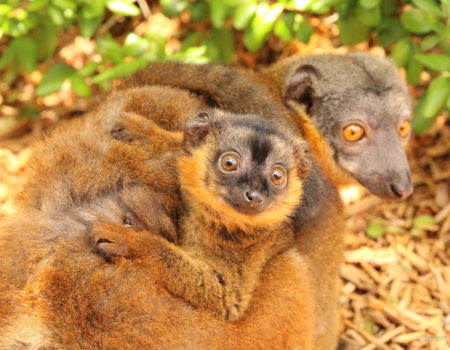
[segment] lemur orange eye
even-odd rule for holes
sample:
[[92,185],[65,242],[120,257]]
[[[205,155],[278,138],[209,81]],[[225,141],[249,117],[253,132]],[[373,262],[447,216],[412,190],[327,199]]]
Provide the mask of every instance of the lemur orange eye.
[[411,123],[410,120],[405,120],[400,123],[398,131],[400,136],[403,137],[405,137],[409,135],[411,127]]
[[220,165],[220,169],[221,171],[226,173],[235,171],[239,169],[240,163],[240,158],[238,154],[233,152],[228,152],[221,156],[219,163]]
[[353,123],[348,125],[344,127],[343,132],[343,136],[345,140],[352,142],[358,141],[362,139],[365,135],[365,131],[363,127],[361,125]]
[[273,168],[271,176],[271,179],[274,185],[278,187],[281,187],[285,185],[287,178],[287,174],[286,170],[282,167],[281,166],[277,166]]

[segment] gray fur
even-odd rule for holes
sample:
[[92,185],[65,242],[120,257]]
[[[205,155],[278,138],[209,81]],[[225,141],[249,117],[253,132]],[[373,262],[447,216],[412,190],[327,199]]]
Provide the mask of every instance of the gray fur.
[[[411,119],[411,106],[406,85],[392,61],[367,54],[357,53],[345,55],[324,55],[310,56],[300,59],[292,65],[287,77],[283,95],[286,100],[294,99],[306,106],[313,122],[327,139],[333,151],[337,163],[372,192],[381,197],[396,199],[408,197],[412,190],[409,167],[403,148],[409,138],[399,137],[398,128],[400,121]],[[357,121],[367,126],[367,136],[360,141],[351,143],[343,140],[341,135],[342,127],[350,121]]]

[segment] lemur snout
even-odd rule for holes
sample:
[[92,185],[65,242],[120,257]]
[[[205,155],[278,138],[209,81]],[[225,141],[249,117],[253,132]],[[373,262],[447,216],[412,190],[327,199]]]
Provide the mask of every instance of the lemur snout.
[[407,198],[411,195],[413,191],[413,187],[411,183],[407,183],[409,184],[392,184],[389,186],[390,190],[392,193],[394,198],[396,198],[400,200],[403,200]]
[[245,195],[245,200],[247,203],[247,205],[253,208],[255,208],[263,204],[264,200],[263,196],[257,191],[246,191],[244,197]]

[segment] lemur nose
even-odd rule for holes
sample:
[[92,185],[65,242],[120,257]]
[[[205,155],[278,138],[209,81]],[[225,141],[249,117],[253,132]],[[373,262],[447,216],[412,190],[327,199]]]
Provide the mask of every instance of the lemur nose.
[[252,207],[256,207],[262,204],[264,200],[263,196],[257,191],[246,191],[245,194],[245,199],[248,204]]
[[406,199],[407,198],[412,194],[413,190],[413,186],[410,184],[407,186],[403,186],[396,184],[391,184],[390,187],[391,190],[397,199],[402,200]]

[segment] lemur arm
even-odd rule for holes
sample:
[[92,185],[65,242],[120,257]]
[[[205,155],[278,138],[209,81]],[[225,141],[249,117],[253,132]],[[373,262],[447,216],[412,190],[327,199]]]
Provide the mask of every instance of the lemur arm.
[[248,302],[245,298],[240,297],[239,273],[231,265],[228,269],[225,264],[215,267],[204,259],[199,258],[159,236],[146,231],[137,231],[132,228],[121,225],[106,223],[96,223],[90,234],[90,240],[99,254],[108,260],[124,257],[132,259],[153,274],[160,283],[171,293],[181,298],[196,307],[206,309],[211,311],[227,320],[234,321],[242,317]]

